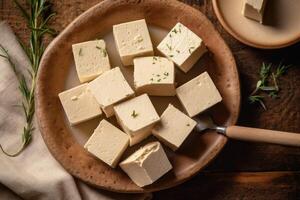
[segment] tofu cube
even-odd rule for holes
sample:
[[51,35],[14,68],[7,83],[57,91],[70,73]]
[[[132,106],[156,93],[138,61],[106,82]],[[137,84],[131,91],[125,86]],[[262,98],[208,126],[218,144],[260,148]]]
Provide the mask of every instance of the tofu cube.
[[72,45],[73,54],[75,61],[76,69],[79,79],[81,83],[93,80],[104,72],[110,70],[110,64],[108,55],[106,50],[106,46],[104,40],[93,40],[95,41],[90,41],[76,44]]
[[155,53],[153,53],[153,48],[150,36],[145,19],[140,19],[142,20],[138,20],[124,23],[116,25],[113,26],[113,33],[116,45],[117,48],[122,61],[123,65],[127,66],[129,65],[133,65],[133,60],[135,57],[144,56],[151,56]]
[[92,135],[88,140],[84,146],[85,149],[98,158],[110,166],[114,168],[116,167],[122,155],[128,146],[129,142],[129,139],[127,135],[116,127],[107,121],[106,120],[102,120]]
[[169,104],[169,105],[166,110],[165,110],[161,116],[161,118],[160,122],[156,125],[152,131],[153,135],[159,139],[162,142],[169,147],[174,151],[178,149],[184,141],[192,131],[196,125],[198,123],[183,113],[173,106],[174,105]]
[[157,180],[173,168],[167,157],[163,149],[162,145],[158,142],[151,142],[141,148],[130,156],[125,160],[120,163],[120,167],[125,171],[135,184],[141,187],[151,184]]
[[216,104],[222,100],[222,98],[220,94],[209,75],[207,72],[203,73],[177,88],[176,91],[178,97],[180,101],[183,105],[189,116],[192,117],[206,110]]
[[171,60],[184,72],[188,72],[202,55],[207,51],[205,46],[201,38],[190,30],[187,27],[180,23],[177,23],[175,26],[160,43],[157,48],[160,52]]
[[101,75],[94,80],[90,82],[88,86],[91,91],[91,92],[95,97],[98,102],[106,115],[106,117],[110,117],[114,114],[113,110],[113,106],[117,103],[118,103],[133,96],[134,96],[134,92],[125,79],[119,67],[116,67],[106,72]]
[[159,121],[160,119],[152,103],[147,94],[144,94],[126,101],[119,104],[114,107],[115,114],[119,123],[125,132],[129,135],[130,139],[130,146],[131,146],[141,141],[150,135],[151,135],[151,131],[155,123]]
[[102,113],[100,106],[97,102],[96,100],[88,89],[88,84],[83,84],[63,92],[59,93],[59,95],[58,95],[69,122],[70,122],[71,125],[75,125],[79,123],[83,122],[101,115]]
[[175,89],[175,77],[174,66],[173,62],[163,57],[152,56],[150,57],[142,57],[134,59],[134,83],[136,91],[141,94],[146,92],[148,95],[159,96],[173,96],[176,94]]
[[262,23],[263,23],[264,10],[265,10],[267,0],[244,0],[244,4],[242,12],[243,15],[248,18],[259,22]]

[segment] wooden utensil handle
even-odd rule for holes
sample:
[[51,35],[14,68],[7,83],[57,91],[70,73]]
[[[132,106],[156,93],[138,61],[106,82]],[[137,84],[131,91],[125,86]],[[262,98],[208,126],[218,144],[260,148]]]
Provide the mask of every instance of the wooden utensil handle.
[[227,127],[225,135],[230,138],[241,140],[259,142],[271,143],[276,144],[291,146],[295,146],[300,147],[300,134],[287,132],[270,130],[254,128],[243,127],[237,126],[230,126],[228,127]]

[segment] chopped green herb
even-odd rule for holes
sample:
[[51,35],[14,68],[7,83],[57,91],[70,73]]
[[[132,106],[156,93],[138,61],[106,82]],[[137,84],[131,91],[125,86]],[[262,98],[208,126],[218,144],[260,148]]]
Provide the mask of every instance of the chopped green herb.
[[154,55],[152,64],[155,64],[155,61],[157,61],[157,56],[156,58]]
[[103,49],[103,56],[106,57],[107,55],[107,53],[106,49]]
[[153,81],[155,79],[151,78],[150,81]]
[[160,77],[160,75],[158,74],[155,76]]
[[175,51],[178,53],[180,53],[180,51],[178,50]]
[[171,31],[174,32],[176,35],[177,33],[178,32],[176,28],[175,28]]
[[169,55],[169,57],[174,57],[174,55]]
[[137,114],[135,110],[134,109],[131,115],[134,119],[135,118],[138,116],[138,112]]
[[187,122],[186,126],[190,126],[189,122],[188,124]]
[[104,49],[98,46],[95,47],[100,50],[102,53],[104,58],[105,57],[107,56],[107,52],[106,49]]
[[194,48],[195,50],[195,47],[190,47],[189,50],[190,55],[191,54]]
[[171,52],[172,48],[170,45],[166,44],[167,47]]
[[161,80],[162,79],[158,79],[157,82],[160,82]]
[[168,72],[164,72],[164,75],[167,76],[170,74]]
[[82,56],[82,48],[80,48],[79,51],[79,56]]

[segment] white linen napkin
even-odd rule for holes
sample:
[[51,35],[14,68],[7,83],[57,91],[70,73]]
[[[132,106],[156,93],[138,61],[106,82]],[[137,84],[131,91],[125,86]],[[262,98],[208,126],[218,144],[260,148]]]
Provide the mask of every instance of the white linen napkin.
[[[0,199],[21,199],[50,200],[90,200],[135,199],[151,199],[151,194],[122,194],[105,191],[91,187],[76,179],[66,172],[52,156],[49,152],[41,136],[36,123],[33,124],[36,128],[33,134],[33,139],[30,145],[18,156],[13,158],[6,156],[0,151]],[[14,73],[6,59],[0,57],[0,142],[6,151],[13,152],[20,146],[21,140],[21,135],[24,123],[23,109],[19,106],[22,98],[18,89],[18,83]],[[30,63],[13,32],[6,22],[0,22],[0,43],[6,49],[16,65],[18,72],[25,72]]]

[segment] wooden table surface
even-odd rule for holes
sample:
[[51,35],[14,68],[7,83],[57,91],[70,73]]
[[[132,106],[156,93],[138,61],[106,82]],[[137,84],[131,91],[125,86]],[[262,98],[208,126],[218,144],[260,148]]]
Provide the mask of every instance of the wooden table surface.
[[[274,145],[247,143],[249,142],[229,141],[225,148],[217,158],[203,171],[189,181],[177,187],[163,191],[154,194],[154,199],[266,199],[270,199],[274,200],[281,199],[300,199],[300,148],[293,148]],[[236,60],[240,76],[242,92],[242,104],[240,116],[238,124],[245,126],[296,132],[300,132],[300,43],[287,48],[276,50],[263,50],[252,48],[242,44],[229,35],[222,27],[214,14],[210,0],[202,0],[188,1],[183,1],[189,4],[203,12],[214,24],[232,50]],[[277,64],[281,61],[294,66],[279,81],[282,89],[279,94],[279,99],[268,99],[264,102],[268,108],[266,112],[257,105],[250,105],[246,99],[255,86],[258,79],[258,72],[262,62],[270,62]],[[53,8],[57,15],[53,22],[53,26],[60,31],[70,23],[73,19],[86,10],[101,0],[52,0],[54,6]],[[0,0],[0,20],[7,20],[22,41],[28,41],[28,31],[25,23],[18,10],[13,4],[13,0]]]

